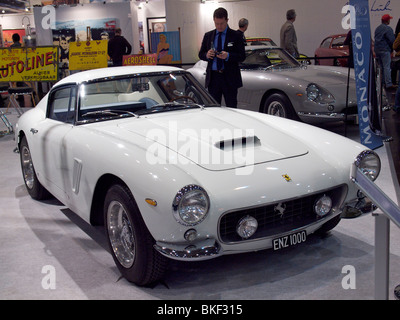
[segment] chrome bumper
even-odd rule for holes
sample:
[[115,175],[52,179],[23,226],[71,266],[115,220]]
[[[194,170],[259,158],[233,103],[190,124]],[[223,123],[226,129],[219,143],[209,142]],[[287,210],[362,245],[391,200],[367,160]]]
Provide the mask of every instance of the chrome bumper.
[[304,112],[297,112],[298,116],[302,118],[312,118],[318,120],[318,119],[323,120],[341,121],[350,120],[357,120],[357,115],[355,114],[347,115],[343,113],[329,112],[308,113]]
[[204,260],[213,258],[219,254],[220,248],[219,244],[215,240],[211,239],[208,239],[201,242],[194,244],[184,244],[186,245],[173,244],[175,245],[158,242],[154,245],[154,248],[163,255],[169,258],[176,260]]

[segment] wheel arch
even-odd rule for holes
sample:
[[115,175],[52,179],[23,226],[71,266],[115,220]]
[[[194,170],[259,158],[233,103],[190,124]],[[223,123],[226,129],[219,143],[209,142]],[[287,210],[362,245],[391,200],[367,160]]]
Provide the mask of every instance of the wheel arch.
[[261,100],[259,107],[259,112],[264,113],[264,105],[267,98],[274,94],[281,94],[287,97],[289,100],[290,102],[290,99],[287,94],[283,91],[279,89],[269,89],[269,90],[265,92]]
[[99,178],[96,184],[93,195],[90,213],[90,223],[95,226],[104,226],[103,208],[104,200],[107,192],[110,187],[115,184],[120,184],[125,186],[129,189],[127,185],[123,180],[116,176],[112,174],[105,174]]

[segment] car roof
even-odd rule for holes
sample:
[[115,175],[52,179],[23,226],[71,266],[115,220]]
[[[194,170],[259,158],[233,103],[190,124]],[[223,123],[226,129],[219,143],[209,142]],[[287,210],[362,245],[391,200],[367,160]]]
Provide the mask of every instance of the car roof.
[[56,86],[68,83],[76,83],[78,84],[83,82],[88,81],[110,77],[129,75],[136,74],[156,72],[162,72],[183,71],[183,69],[175,67],[167,66],[158,65],[154,66],[134,66],[112,67],[95,69],[84,71],[78,72],[68,76],[57,82],[55,86]]

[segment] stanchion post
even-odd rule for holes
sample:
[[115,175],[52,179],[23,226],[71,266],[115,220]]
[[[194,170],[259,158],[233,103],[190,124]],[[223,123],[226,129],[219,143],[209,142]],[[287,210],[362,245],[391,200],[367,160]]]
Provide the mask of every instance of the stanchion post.
[[375,300],[388,300],[389,284],[389,262],[390,242],[389,238],[390,234],[390,220],[384,214],[380,213],[374,213],[375,219]]

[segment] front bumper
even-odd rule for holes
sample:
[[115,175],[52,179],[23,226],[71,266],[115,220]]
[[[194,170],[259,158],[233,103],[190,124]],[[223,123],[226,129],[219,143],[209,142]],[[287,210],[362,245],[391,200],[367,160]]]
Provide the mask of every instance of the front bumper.
[[308,122],[312,120],[313,121],[357,121],[357,114],[349,114],[333,112],[308,112],[310,113],[302,112],[298,112],[298,116],[304,121]]

